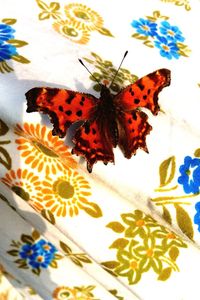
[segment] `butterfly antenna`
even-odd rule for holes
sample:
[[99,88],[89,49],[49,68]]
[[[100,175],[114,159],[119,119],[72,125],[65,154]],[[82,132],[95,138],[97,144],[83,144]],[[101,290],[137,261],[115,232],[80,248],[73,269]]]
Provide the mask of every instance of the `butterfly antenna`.
[[85,68],[89,73],[95,80],[100,86],[101,88],[102,85],[99,81],[90,71],[87,67],[80,58],[79,60],[78,58],[79,61]]
[[124,55],[118,68],[114,76],[110,85],[110,87],[111,87],[118,73],[125,58],[128,53],[128,52],[127,50],[124,54]]

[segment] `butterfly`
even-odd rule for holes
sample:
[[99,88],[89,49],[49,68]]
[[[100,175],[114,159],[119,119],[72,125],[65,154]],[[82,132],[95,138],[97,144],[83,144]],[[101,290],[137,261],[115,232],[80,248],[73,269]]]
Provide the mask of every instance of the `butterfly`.
[[74,147],[72,150],[72,154],[84,156],[87,162],[87,171],[92,172],[93,164],[101,160],[105,165],[109,162],[114,162],[114,156],[113,149],[118,145],[126,158],[129,160],[139,147],[148,153],[146,142],[146,136],[151,131],[152,127],[147,121],[148,117],[146,113],[140,109],[145,108],[149,109],[156,116],[159,110],[158,99],[159,92],[165,87],[170,85],[170,70],[162,68],[145,76],[124,88],[116,95],[111,94],[109,88],[105,85],[101,84],[100,99],[88,93],[85,93],[64,89],[45,87],[34,87],[25,94],[27,101],[27,112],[40,112],[48,114],[53,125],[52,134],[64,138],[69,127],[75,122],[82,121],[73,138]]

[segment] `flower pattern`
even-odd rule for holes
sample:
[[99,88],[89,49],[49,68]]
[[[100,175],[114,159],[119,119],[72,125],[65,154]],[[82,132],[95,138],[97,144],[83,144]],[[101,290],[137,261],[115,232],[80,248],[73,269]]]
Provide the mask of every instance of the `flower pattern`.
[[90,31],[97,31],[101,34],[111,37],[113,36],[110,31],[103,26],[104,22],[102,17],[95,11],[83,4],[79,3],[70,3],[64,6],[63,10],[58,2],[51,2],[49,5],[44,2],[45,1],[37,0],[36,1],[38,5],[42,11],[39,15],[39,20],[44,20],[52,18],[54,19],[52,26],[56,32],[60,34],[64,37],[75,43],[82,44],[88,44],[90,37]]
[[[100,91],[100,87],[98,83],[97,84],[94,78],[94,77],[102,84],[104,84],[108,86],[110,85],[117,71],[117,69],[115,68],[110,60],[104,60],[97,54],[93,52],[91,52],[92,59],[87,57],[84,57],[84,61],[85,60],[89,63],[95,66],[97,70],[92,74],[94,76],[90,76],[90,79],[94,82],[93,89],[98,92]],[[124,68],[120,68],[115,79],[115,80],[109,88],[112,92],[114,94],[118,93],[122,88],[131,83],[134,83],[138,78],[137,76],[133,74],[128,70]]]
[[178,59],[180,55],[178,52],[178,48],[176,44],[173,42],[168,41],[165,37],[157,36],[157,40],[154,41],[154,45],[158,48],[160,49],[160,55],[169,59],[175,58]]
[[79,26],[79,28],[80,28],[91,31],[100,29],[103,25],[103,20],[101,16],[90,8],[80,3],[71,3],[67,5],[66,5],[64,9],[65,11],[66,17]]
[[200,202],[197,202],[195,206],[196,212],[195,216],[194,217],[194,224],[197,224],[198,226],[198,230],[200,233]]
[[179,254],[179,248],[186,248],[187,246],[176,234],[169,231],[163,226],[160,225],[151,217],[138,210],[137,210],[132,213],[122,214],[121,216],[123,223],[115,221],[108,224],[107,227],[117,234],[121,234],[122,235],[111,244],[110,248],[117,250],[116,261],[107,261],[102,263],[106,270],[118,276],[127,277],[129,285],[135,284],[141,280],[143,274],[151,269],[157,274],[159,280],[166,280],[170,277],[171,271],[179,271],[178,267],[176,263],[176,260]]
[[15,29],[10,25],[12,25],[17,21],[14,19],[4,19],[0,25],[0,72],[3,73],[9,72],[13,71],[13,67],[12,69],[7,62],[7,61],[12,59],[22,63],[29,63],[30,61],[24,57],[18,54],[17,47],[21,47],[27,44],[26,42],[18,40],[15,39]]
[[190,1],[188,0],[160,0],[164,2],[173,4],[179,6],[183,6],[187,11],[191,10]]
[[73,21],[66,19],[68,20],[59,20],[53,23],[53,25],[52,25],[55,30],[62,35],[72,41],[81,44],[85,44],[89,41],[90,37],[90,35],[88,31],[84,29],[80,28],[79,24],[75,24]]
[[1,23],[0,26],[0,43],[4,42],[13,38],[14,38],[13,32],[14,34],[15,30],[9,25]]
[[40,184],[41,193],[36,197],[32,197],[32,204],[37,210],[48,209],[54,214],[58,217],[63,217],[67,216],[67,215],[71,217],[79,215],[79,209],[83,210],[92,216],[99,217],[101,216],[101,211],[98,205],[94,203],[89,202],[87,198],[91,195],[91,189],[89,184],[87,180],[77,172],[70,169],[69,170],[63,171],[63,173],[54,177],[49,176],[43,181]]
[[19,258],[14,262],[18,264],[19,268],[27,269],[31,268],[31,270],[35,275],[39,275],[42,269],[46,269],[50,266],[56,268],[57,268],[57,260],[62,258],[53,244],[47,241],[40,237],[39,233],[37,231],[33,231],[31,235],[26,235],[22,233],[20,241],[12,241],[11,245],[12,249],[6,252],[12,256]]
[[147,16],[147,19],[141,18],[138,20],[132,20],[131,26],[137,31],[131,36],[143,41],[145,45],[152,48],[157,47],[160,51],[160,55],[170,60],[174,58],[177,59],[181,56],[188,56],[190,51],[187,46],[183,43],[185,39],[183,36],[181,31],[178,26],[172,25],[167,21],[168,17],[161,15],[159,11],[154,11],[152,16]]
[[18,144],[18,148],[21,152],[21,157],[25,158],[25,163],[35,169],[39,172],[45,171],[46,175],[55,174],[60,171],[67,168],[76,168],[77,164],[69,151],[68,147],[64,145],[63,141],[62,141],[56,136],[52,136],[51,131],[44,126],[37,124],[36,125],[32,124],[24,123],[23,129],[19,124],[15,128],[15,132],[20,138],[16,139],[16,143]]
[[196,194],[199,193],[200,183],[200,159],[198,158],[193,158],[189,156],[186,156],[184,160],[184,164],[180,166],[179,170],[181,174],[178,179],[178,183],[183,185],[183,190],[184,188],[185,193],[189,194],[190,193]]
[[98,300],[96,298],[92,292],[94,290],[95,286],[87,286],[73,287],[64,286],[60,287],[57,287],[53,292],[53,300],[61,300],[66,299],[73,300],[71,299],[82,300]]
[[136,29],[137,33],[147,36],[152,36],[152,37],[156,35],[157,33],[157,24],[153,22],[152,22],[147,19],[140,18],[139,21],[135,20],[132,21],[131,25]]
[[40,189],[39,185],[40,183],[39,178],[35,173],[31,172],[26,169],[22,170],[23,169],[19,168],[15,171],[11,170],[7,173],[5,175],[2,179],[1,177],[1,182],[2,182],[8,186],[14,192],[24,200],[28,201],[36,196],[37,198],[38,192],[40,196]]

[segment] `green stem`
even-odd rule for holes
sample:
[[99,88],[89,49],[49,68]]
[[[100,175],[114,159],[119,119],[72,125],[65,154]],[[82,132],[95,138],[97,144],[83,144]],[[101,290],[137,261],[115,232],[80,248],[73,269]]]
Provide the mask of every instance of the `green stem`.
[[168,196],[164,197],[159,197],[151,199],[151,201],[156,202],[161,202],[165,200],[175,200],[182,199],[186,199],[198,196],[200,194],[198,193],[196,194],[195,194],[184,196],[179,196],[175,197],[171,196],[172,197]]
[[165,205],[172,204],[189,205],[191,205],[191,203],[189,202],[184,202],[178,201],[180,202],[175,202],[171,201],[170,203],[170,201],[166,201],[161,203],[156,203],[157,206]]
[[154,190],[157,192],[164,192],[174,190],[179,186],[177,185],[174,186],[170,188],[164,188],[160,187]]

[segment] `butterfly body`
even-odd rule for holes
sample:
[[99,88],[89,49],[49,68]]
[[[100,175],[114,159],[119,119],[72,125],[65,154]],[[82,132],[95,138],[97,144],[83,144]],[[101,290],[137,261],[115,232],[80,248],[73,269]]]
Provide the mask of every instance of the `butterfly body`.
[[158,97],[159,92],[166,86],[170,85],[170,71],[166,69],[160,69],[142,78],[123,89],[116,95],[111,94],[107,86],[101,85],[100,99],[92,95],[63,89],[43,87],[30,89],[26,94],[27,102],[27,112],[37,111],[48,114],[54,127],[52,131],[53,135],[57,135],[61,138],[65,136],[69,127],[74,123],[78,121],[82,121],[82,125],[77,129],[73,141],[75,146],[72,150],[73,154],[84,156],[87,161],[87,168],[90,173],[95,162],[102,161],[105,165],[109,162],[114,162],[114,158],[113,149],[118,145],[122,151],[125,157],[129,159],[140,148],[147,152],[146,140],[146,136],[152,128],[147,122],[148,116],[140,109],[147,108],[155,115],[159,112]]

